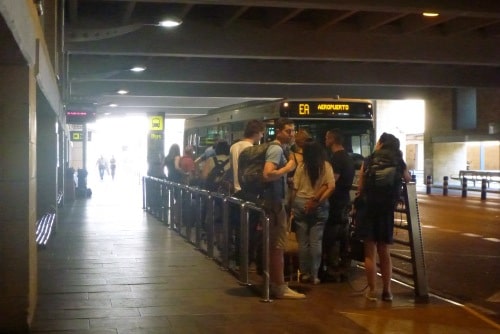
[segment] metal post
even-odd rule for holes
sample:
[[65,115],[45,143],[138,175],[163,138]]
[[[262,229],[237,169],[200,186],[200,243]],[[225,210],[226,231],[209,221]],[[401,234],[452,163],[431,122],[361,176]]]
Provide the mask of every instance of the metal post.
[[214,214],[215,200],[211,193],[208,197],[207,202],[208,207],[207,208],[207,213],[206,215],[208,219],[207,222],[206,226],[207,230],[206,232],[207,238],[207,253],[210,258],[214,258],[214,239],[215,235],[214,222]]
[[269,274],[270,266],[270,259],[269,261],[270,253],[269,247],[270,243],[270,221],[268,217],[262,211],[261,218],[264,223],[263,238],[263,263],[264,285],[263,298],[263,302],[271,302],[270,295],[270,272]]
[[249,285],[248,267],[248,263],[249,253],[248,255],[249,247],[249,212],[248,205],[245,203],[241,205],[240,220],[240,249],[239,264],[240,268],[239,273],[241,283]]
[[229,218],[230,208],[229,203],[227,199],[227,197],[225,197],[223,201],[222,208],[223,206],[223,227],[222,225],[223,232],[222,259],[222,263],[224,267],[225,268],[229,268],[229,235],[230,231],[229,226]]
[[481,186],[481,200],[486,200],[487,194],[487,179],[482,179]]
[[467,197],[467,178],[465,177],[463,177],[462,182],[462,196],[463,198]]
[[141,179],[142,183],[142,196],[143,210],[147,209],[146,208],[146,188],[145,183],[145,179],[144,175]]
[[432,177],[431,175],[427,175],[426,180],[426,193],[427,195],[431,194],[432,181]]
[[448,176],[444,176],[443,179],[443,196],[447,196],[448,194]]

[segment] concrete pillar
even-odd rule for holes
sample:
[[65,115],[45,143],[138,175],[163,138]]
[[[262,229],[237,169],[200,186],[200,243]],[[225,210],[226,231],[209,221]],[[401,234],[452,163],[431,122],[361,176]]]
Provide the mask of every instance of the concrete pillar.
[[164,176],[163,169],[164,147],[164,114],[159,114],[157,115],[149,116],[149,129],[148,134],[147,149],[148,175],[161,178]]
[[438,180],[435,175],[435,168],[434,161],[435,157],[433,137],[437,135],[446,135],[451,133],[452,125],[452,90],[448,89],[437,89],[430,92],[429,91],[425,97],[425,121],[424,144],[424,175],[433,175],[434,180]]
[[0,77],[4,79],[0,81],[0,117],[0,198],[0,327],[0,332],[5,333],[27,332],[35,310],[37,291],[37,250],[35,240],[37,178],[36,171],[36,145],[37,141],[36,114],[36,80],[32,69],[25,65],[0,66]]
[[37,103],[37,218],[48,212],[55,212],[56,207],[57,189],[57,153],[56,115],[40,94],[39,103]]

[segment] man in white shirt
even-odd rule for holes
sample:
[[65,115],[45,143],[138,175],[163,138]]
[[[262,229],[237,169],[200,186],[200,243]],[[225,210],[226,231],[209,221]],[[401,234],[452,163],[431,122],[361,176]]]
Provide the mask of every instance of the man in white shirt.
[[250,120],[246,125],[244,132],[244,138],[234,143],[230,148],[230,159],[231,166],[233,173],[233,180],[235,192],[241,191],[238,179],[238,161],[239,155],[245,148],[250,147],[259,142],[263,136],[265,129],[265,125],[262,121],[256,120]]
[[[245,149],[259,143],[265,131],[265,125],[262,121],[256,120],[250,120],[246,125],[244,132],[244,138],[234,143],[230,148],[230,167],[233,173],[234,196],[238,198],[241,194],[241,187],[238,178],[238,159],[241,152]],[[258,272],[262,272],[262,258],[256,254],[261,255],[262,251],[258,241],[259,239],[259,235],[257,228],[259,221],[258,215],[251,211],[249,218],[249,263],[255,262]],[[236,261],[239,261],[240,239],[240,211],[238,206],[232,206],[231,211],[232,219],[236,242],[236,253],[235,255]]]

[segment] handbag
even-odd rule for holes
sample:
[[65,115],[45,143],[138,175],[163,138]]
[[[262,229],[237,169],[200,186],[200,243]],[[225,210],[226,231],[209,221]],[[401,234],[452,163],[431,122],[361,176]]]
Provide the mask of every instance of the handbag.
[[353,208],[349,216],[349,231],[348,254],[349,258],[356,261],[360,262],[364,262],[364,242],[362,238],[358,234],[359,225],[361,221],[361,217],[364,212],[365,206],[365,199],[359,196],[354,200],[353,204]]

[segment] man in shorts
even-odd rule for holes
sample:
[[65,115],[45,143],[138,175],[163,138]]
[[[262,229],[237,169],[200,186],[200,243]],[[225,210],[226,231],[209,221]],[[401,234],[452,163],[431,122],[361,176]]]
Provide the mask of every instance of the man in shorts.
[[284,279],[284,255],[287,239],[287,215],[284,207],[286,180],[287,174],[296,168],[294,160],[286,157],[283,148],[293,142],[295,131],[294,125],[292,120],[284,118],[280,118],[275,123],[276,138],[275,140],[278,145],[269,145],[266,154],[263,176],[264,181],[268,183],[262,196],[263,202],[263,207],[270,220],[270,263],[270,271],[271,293],[275,298],[282,299],[304,299],[306,296],[289,288]]

